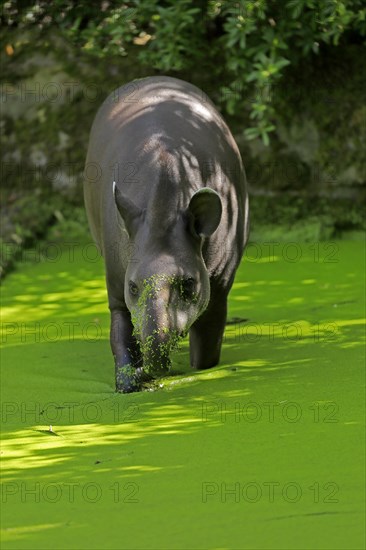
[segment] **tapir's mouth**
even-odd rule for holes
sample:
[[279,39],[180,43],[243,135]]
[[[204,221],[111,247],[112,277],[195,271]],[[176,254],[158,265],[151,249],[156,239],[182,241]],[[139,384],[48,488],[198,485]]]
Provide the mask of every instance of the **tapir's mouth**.
[[160,333],[160,332],[149,336],[140,342],[140,346],[143,358],[144,369],[149,373],[158,375],[168,371],[171,365],[170,356],[172,352],[178,350],[179,344],[185,333],[185,331],[173,331]]

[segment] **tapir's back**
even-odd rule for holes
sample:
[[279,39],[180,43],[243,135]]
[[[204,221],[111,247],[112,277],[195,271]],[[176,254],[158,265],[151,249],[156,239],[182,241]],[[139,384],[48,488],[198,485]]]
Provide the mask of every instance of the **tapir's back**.
[[154,208],[154,214],[160,224],[164,213],[186,208],[193,193],[202,187],[209,187],[217,191],[222,199],[223,215],[219,227],[206,246],[207,261],[212,262],[213,251],[225,245],[226,252],[232,255],[226,260],[233,263],[232,270],[236,268],[247,238],[247,195],[244,171],[237,146],[225,122],[205,94],[193,85],[171,77],[152,77],[135,81],[118,89],[109,96],[98,112],[92,128],[86,166],[85,201],[92,233],[102,250],[111,233],[120,231],[117,221],[118,217],[112,191],[113,180],[137,206],[144,209]]

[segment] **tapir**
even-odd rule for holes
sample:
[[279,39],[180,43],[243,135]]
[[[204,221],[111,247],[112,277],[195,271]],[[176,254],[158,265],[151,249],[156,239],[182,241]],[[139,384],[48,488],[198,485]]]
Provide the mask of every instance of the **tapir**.
[[196,369],[206,369],[218,365],[227,315],[227,299],[248,238],[249,222],[249,207],[245,171],[237,145],[227,125],[207,95],[190,83],[172,77],[154,76],[133,81],[114,91],[104,102],[97,113],[92,126],[85,167],[84,194],[87,216],[92,236],[104,259],[108,300],[111,317],[110,342],[115,364],[116,391],[127,393],[140,390],[147,381],[164,375],[170,368],[170,354],[182,337],[189,333],[190,365]]

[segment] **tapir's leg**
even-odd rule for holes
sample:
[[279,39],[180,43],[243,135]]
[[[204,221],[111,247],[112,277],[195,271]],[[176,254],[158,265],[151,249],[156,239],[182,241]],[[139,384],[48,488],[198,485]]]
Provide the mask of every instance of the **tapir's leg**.
[[192,326],[189,333],[190,337],[190,362],[192,367],[198,369],[206,369],[214,366],[219,363],[223,335],[225,328],[227,312],[227,292],[223,296],[213,297],[210,302],[208,307],[198,320]]
[[138,343],[133,335],[133,326],[129,310],[111,310],[111,321],[110,340],[112,352],[114,356],[115,362],[116,390],[128,393],[139,389],[139,384],[136,375],[136,368],[142,365],[142,359]]

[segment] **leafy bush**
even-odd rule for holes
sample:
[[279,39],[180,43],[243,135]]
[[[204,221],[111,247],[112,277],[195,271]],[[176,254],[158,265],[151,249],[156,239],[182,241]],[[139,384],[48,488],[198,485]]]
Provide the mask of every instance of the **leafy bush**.
[[338,47],[348,43],[363,43],[366,35],[366,8],[363,0],[179,0],[134,0],[127,2],[113,0],[87,3],[70,0],[39,0],[35,2],[9,0],[3,4],[2,21],[10,28],[25,29],[38,26],[41,38],[48,27],[57,26],[74,45],[86,54],[100,58],[128,55],[133,49],[138,50],[141,64],[163,72],[173,73],[183,71],[201,70],[210,74],[220,84],[216,100],[230,113],[239,113],[249,109],[252,126],[244,132],[249,140],[260,136],[266,145],[269,141],[269,135],[275,128],[275,106],[272,100],[273,90],[283,82],[286,65],[294,66],[300,61],[322,53],[325,48]]

